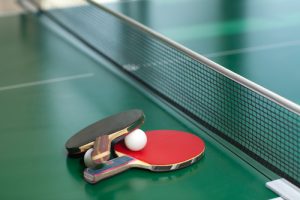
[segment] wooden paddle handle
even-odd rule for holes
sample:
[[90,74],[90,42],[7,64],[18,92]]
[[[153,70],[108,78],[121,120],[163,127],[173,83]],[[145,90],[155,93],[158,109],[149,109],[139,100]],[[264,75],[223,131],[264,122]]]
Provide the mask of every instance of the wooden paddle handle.
[[132,163],[137,160],[136,159],[126,156],[122,156],[113,159],[105,163],[103,167],[99,169],[95,169],[87,168],[84,170],[84,177],[87,182],[92,183],[96,183],[101,180],[112,176],[120,173],[127,170],[128,169],[133,166]]
[[102,135],[104,136],[97,137],[94,143],[94,149],[91,155],[92,157],[93,162],[96,164],[100,164],[106,161],[110,158],[110,153],[111,143],[108,135]]

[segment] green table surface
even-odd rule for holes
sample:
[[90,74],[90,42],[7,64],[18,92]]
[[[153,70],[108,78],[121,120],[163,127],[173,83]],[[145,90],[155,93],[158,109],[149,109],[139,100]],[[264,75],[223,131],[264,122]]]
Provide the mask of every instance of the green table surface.
[[[182,120],[169,112],[169,108],[158,104],[145,93],[108,68],[115,68],[112,64],[99,57],[97,61],[52,30],[39,16],[16,15],[0,18],[0,140],[1,165],[0,170],[0,199],[115,199],[129,200],[140,199],[246,199],[253,200],[274,198],[276,195],[266,188],[265,184],[268,179],[248,164],[217,143],[203,131]],[[64,145],[67,139],[79,130],[93,122],[111,114],[132,108],[138,108],[143,109],[146,115],[146,121],[142,128],[146,130],[163,129],[175,129],[193,132],[205,140],[207,147],[205,157],[192,166],[178,171],[163,173],[154,173],[149,171],[134,169],[94,185],[84,182],[82,174],[84,167],[81,159],[68,158]]]
[[288,99],[300,104],[300,94],[299,90],[300,80],[300,59],[299,55],[300,49],[300,2],[296,0],[242,0],[238,1],[226,0],[141,0],[137,1],[124,1],[107,4],[112,9],[121,12],[128,16],[199,53],[235,72],[251,80]]

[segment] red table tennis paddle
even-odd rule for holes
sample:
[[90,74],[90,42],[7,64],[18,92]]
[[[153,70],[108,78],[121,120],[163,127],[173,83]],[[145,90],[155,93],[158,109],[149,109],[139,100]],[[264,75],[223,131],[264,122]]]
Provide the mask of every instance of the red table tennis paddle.
[[118,143],[114,146],[114,151],[118,157],[107,162],[102,168],[96,169],[86,168],[84,172],[84,177],[87,182],[91,183],[95,183],[103,179],[107,178],[134,167],[147,169],[153,171],[170,171],[179,169],[191,165],[201,158],[205,150],[205,144],[200,138],[195,135],[185,132],[173,130],[154,130],[146,132],[147,138],[147,145],[140,151],[130,151],[125,145],[123,140]]

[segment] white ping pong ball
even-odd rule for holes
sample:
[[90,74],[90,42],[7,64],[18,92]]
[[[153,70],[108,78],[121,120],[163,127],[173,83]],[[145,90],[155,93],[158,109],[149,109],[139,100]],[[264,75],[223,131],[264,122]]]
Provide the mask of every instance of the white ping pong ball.
[[89,148],[91,149],[88,149],[88,152],[87,150],[84,156],[84,162],[86,167],[90,168],[94,168],[96,166],[92,159],[92,155],[91,155],[93,151],[93,148]]
[[141,129],[137,129],[127,135],[125,138],[125,144],[127,148],[133,151],[139,151],[143,149],[146,145],[147,141],[147,137],[144,131],[140,130]]

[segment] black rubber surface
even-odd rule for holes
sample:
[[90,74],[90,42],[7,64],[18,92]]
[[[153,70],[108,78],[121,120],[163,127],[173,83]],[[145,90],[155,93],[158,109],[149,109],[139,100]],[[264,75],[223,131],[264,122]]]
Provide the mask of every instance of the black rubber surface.
[[[136,123],[138,127],[142,123],[143,123],[144,114],[142,110],[134,109],[130,110],[116,114],[100,120],[92,124],[81,130],[70,138],[69,139],[66,143],[65,146],[69,153],[69,154],[73,154],[80,153],[80,151],[79,147],[80,147],[93,141],[98,137],[102,135],[106,135],[111,134],[126,128]],[[137,123],[140,119],[141,123]]]

